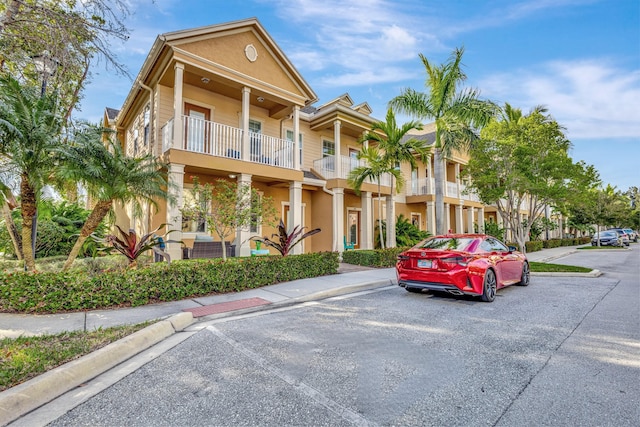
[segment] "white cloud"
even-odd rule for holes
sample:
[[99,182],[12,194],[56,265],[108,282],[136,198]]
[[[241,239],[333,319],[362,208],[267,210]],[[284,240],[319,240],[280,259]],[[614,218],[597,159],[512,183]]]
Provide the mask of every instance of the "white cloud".
[[546,105],[553,116],[566,127],[571,138],[587,138],[640,137],[640,70],[626,70],[609,63],[605,60],[583,60],[579,61],[556,61],[525,70],[511,70],[507,73],[497,74],[480,81],[478,85],[482,90],[484,96],[501,102],[505,101],[525,111],[536,105]]

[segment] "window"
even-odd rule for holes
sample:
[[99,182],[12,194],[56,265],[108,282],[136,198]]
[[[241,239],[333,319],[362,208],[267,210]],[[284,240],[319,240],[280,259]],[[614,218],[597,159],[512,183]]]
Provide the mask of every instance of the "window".
[[145,108],[143,117],[144,129],[143,142],[146,147],[147,145],[148,147],[150,134],[149,135],[150,129],[150,109],[148,105]]
[[133,130],[133,152],[134,156],[138,154],[139,144],[138,138],[139,136],[138,128],[136,123],[135,127]]
[[[301,166],[303,163],[303,137],[302,133],[299,133],[299,159]],[[286,140],[289,141],[293,142],[293,131],[291,130],[286,130]]]
[[[195,233],[202,232],[207,232],[206,222],[205,218],[200,218],[196,217],[192,218],[187,215],[183,215],[182,220],[182,231]],[[193,194],[193,192],[189,189],[185,188],[183,196],[183,206],[185,207],[196,206],[198,196]],[[204,209],[209,210],[204,201],[199,203],[201,208]]]
[[249,120],[250,149],[251,154],[254,161],[258,159],[262,153],[261,135],[262,131],[262,126],[261,122],[254,120]]
[[[250,233],[259,235],[262,233],[261,228],[261,218],[256,214],[258,213],[253,212],[252,215],[250,227]],[[263,193],[255,191],[255,195],[257,196],[252,202],[252,208],[256,208],[256,207],[261,205]]]
[[322,144],[322,157],[328,159],[324,163],[326,169],[331,171],[335,170],[334,164],[335,160],[335,143],[327,140],[323,140]]

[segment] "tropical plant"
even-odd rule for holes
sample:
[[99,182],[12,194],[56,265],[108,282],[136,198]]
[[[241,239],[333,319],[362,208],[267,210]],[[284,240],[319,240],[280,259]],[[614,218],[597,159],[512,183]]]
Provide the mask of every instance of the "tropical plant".
[[274,233],[271,237],[277,237],[277,240],[272,240],[267,237],[253,237],[250,239],[263,244],[274,248],[283,256],[287,256],[295,246],[301,242],[306,238],[321,232],[321,228],[316,228],[306,232],[303,231],[308,227],[301,227],[300,225],[296,225],[290,232],[288,232],[282,219],[280,219],[279,225],[277,226],[278,234]]
[[62,166],[58,175],[65,179],[83,183],[89,196],[95,202],[94,207],[84,224],[63,268],[70,268],[88,237],[95,231],[104,218],[113,213],[113,203],[131,204],[135,214],[141,214],[143,201],[156,208],[158,199],[168,199],[166,174],[164,172],[165,165],[149,153],[139,157],[128,157],[119,143],[107,138],[105,143],[103,137],[108,130],[96,126],[84,125],[75,132],[73,144],[68,144],[59,150]]
[[223,246],[222,250],[223,260],[226,260],[226,239],[241,229],[249,229],[263,223],[272,224],[276,214],[275,208],[272,199],[267,196],[261,196],[256,189],[248,185],[240,185],[235,182],[219,179],[213,184],[208,183],[200,184],[198,177],[193,177],[192,202],[181,209],[182,217],[197,221],[202,220],[206,221],[208,228],[216,233],[221,240]]
[[2,219],[4,222],[7,234],[11,242],[11,247],[5,246],[4,250],[0,249],[0,251],[6,253],[12,249],[18,260],[22,260],[22,244],[20,234],[13,219],[12,212],[17,206],[17,202],[10,188],[2,182],[0,180],[0,203],[2,211]]
[[[432,234],[427,231],[423,231],[413,224],[401,213],[397,218],[395,224],[395,236],[396,238],[395,245],[399,247],[412,247]],[[376,230],[382,228],[382,234],[386,234],[387,225],[385,220],[377,221]],[[374,242],[375,248],[382,248],[378,236]]]
[[20,204],[23,224],[22,231],[22,249],[26,268],[33,271],[35,267],[32,238],[32,227],[37,214],[37,206],[43,188],[49,181],[58,164],[56,153],[61,144],[62,118],[58,110],[56,95],[43,94],[35,87],[24,85],[11,76],[5,75],[0,78],[0,155],[3,159],[5,166],[14,171],[20,180]]
[[[110,234],[102,238],[94,235],[90,236],[96,241],[106,246],[105,250],[114,249],[124,255],[129,261],[129,267],[133,268],[137,267],[137,259],[148,250],[152,250],[156,247],[162,245],[162,240],[154,234],[166,225],[163,224],[151,232],[143,235],[139,239],[135,230],[130,228],[128,232],[123,231],[118,225],[115,226],[120,235]],[[168,254],[163,254],[169,263],[170,261]]]
[[501,227],[497,222],[484,222],[484,230],[482,230],[483,233],[494,237],[502,241],[506,240],[505,239],[505,229]]
[[397,111],[409,114],[420,119],[435,120],[434,167],[436,222],[436,234],[443,234],[445,230],[444,189],[445,175],[444,160],[451,157],[452,153],[466,151],[478,138],[476,129],[485,125],[495,113],[496,105],[489,101],[479,100],[479,90],[470,88],[458,90],[459,85],[467,78],[462,70],[461,65],[464,48],[456,48],[447,63],[439,65],[432,65],[425,56],[419,54],[427,74],[425,85],[429,93],[424,93],[411,89],[405,89],[401,94],[390,101],[389,105]]
[[[388,109],[385,121],[377,121],[372,124],[370,130],[359,139],[359,144],[369,143],[361,149],[357,158],[365,160],[365,165],[354,168],[348,175],[348,182],[358,194],[364,181],[368,179],[375,180],[378,188],[378,199],[379,219],[382,219],[381,188],[381,177],[388,173],[392,180],[392,187],[395,191],[399,192],[404,184],[404,178],[399,169],[400,163],[409,163],[414,169],[417,165],[416,156],[426,163],[429,151],[424,142],[408,136],[410,131],[422,129],[422,125],[416,121],[410,121],[398,127],[393,111]],[[395,244],[395,236],[392,232],[387,237],[389,246]],[[379,241],[383,241],[382,233]],[[380,227],[378,232],[383,233]]]

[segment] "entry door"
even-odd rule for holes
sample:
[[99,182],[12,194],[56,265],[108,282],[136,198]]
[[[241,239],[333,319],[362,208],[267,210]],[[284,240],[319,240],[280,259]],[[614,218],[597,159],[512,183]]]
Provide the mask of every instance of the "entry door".
[[348,243],[353,243],[355,247],[359,247],[359,233],[360,227],[359,223],[360,217],[360,211],[350,210],[347,216],[347,227]]
[[186,123],[185,128],[186,150],[190,151],[204,153],[206,149],[205,144],[207,139],[209,122],[210,118],[208,109],[187,103],[185,106]]

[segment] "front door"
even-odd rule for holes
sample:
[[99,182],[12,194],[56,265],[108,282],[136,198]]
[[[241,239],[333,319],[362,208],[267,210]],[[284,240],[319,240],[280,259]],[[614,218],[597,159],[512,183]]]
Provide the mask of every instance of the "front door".
[[359,248],[359,232],[360,228],[359,224],[360,216],[360,211],[350,210],[349,209],[347,217],[347,243],[353,243],[355,248]]
[[190,151],[203,153],[207,151],[205,145],[209,132],[207,130],[210,118],[209,115],[209,109],[186,103],[185,108],[186,121],[185,130],[186,149]]

